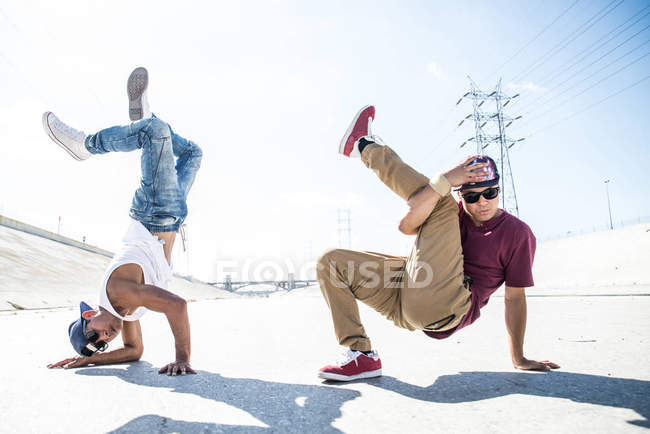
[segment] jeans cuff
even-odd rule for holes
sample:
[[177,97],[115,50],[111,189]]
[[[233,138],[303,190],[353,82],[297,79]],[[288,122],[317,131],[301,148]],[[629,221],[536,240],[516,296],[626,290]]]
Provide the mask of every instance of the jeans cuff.
[[154,233],[173,232],[177,232],[182,222],[180,220],[175,223],[171,225],[159,225],[142,222],[140,222],[149,232]]

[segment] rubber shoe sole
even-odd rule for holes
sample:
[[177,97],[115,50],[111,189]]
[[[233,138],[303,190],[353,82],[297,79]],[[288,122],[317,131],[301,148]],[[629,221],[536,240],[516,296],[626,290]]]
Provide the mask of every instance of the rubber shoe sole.
[[143,106],[141,97],[146,90],[148,85],[148,71],[143,67],[135,68],[130,75],[127,82],[127,92],[129,100],[129,116],[131,121],[136,121],[142,119],[144,114],[143,111]]
[[329,380],[339,381],[343,382],[356,380],[361,379],[378,377],[382,375],[382,369],[376,369],[378,370],[364,372],[356,375],[348,376],[338,374],[323,372],[319,372],[318,377]]
[[372,105],[367,105],[360,109],[357,113],[353,119],[346,132],[341,140],[339,147],[339,153],[344,155],[349,156],[352,150],[346,155],[345,150],[347,139],[352,132],[356,124],[358,119],[363,111],[369,108]]
[[45,112],[42,116],[42,122],[44,129],[50,138],[56,143],[77,161],[82,161],[85,159],[80,158],[73,152],[62,142],[58,139],[50,127],[48,119],[51,112]]

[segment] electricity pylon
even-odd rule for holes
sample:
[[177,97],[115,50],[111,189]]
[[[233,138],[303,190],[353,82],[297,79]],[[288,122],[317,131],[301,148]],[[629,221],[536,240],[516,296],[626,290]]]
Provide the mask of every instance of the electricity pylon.
[[[515,140],[507,138],[506,128],[522,116],[512,117],[503,114],[503,109],[514,99],[520,95],[508,96],[501,91],[501,78],[494,91],[490,92],[481,91],[473,80],[468,76],[470,83],[470,90],[458,100],[457,105],[464,99],[471,99],[473,103],[473,112],[465,117],[458,125],[459,128],[466,120],[473,119],[475,134],[460,145],[461,148],[473,142],[476,146],[476,153],[492,157],[499,166],[502,208],[512,214],[519,215],[515,186],[509,155],[509,150],[516,143],[524,140],[523,138]],[[489,103],[484,107],[485,102]]]
[[337,209],[338,223],[338,241],[339,247],[344,248],[351,249],[351,228],[350,209]]

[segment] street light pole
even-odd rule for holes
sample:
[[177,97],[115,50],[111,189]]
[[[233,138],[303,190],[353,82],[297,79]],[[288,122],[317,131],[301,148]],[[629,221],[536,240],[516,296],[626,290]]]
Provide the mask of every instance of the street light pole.
[[606,191],[608,204],[609,217],[610,225],[610,230],[614,229],[613,228],[612,218],[611,211],[610,197],[609,196],[608,185],[610,181],[609,179],[604,181],[606,187]]

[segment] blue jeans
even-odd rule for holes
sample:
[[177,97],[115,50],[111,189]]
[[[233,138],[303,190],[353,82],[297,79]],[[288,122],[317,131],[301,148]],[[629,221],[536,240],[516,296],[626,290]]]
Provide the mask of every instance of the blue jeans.
[[85,146],[91,154],[101,154],[111,152],[126,152],[142,149],[141,162],[142,178],[133,198],[129,215],[140,222],[151,232],[176,232],[187,216],[186,197],[193,183],[202,159],[202,151],[195,143],[175,134],[168,124],[152,115],[152,117],[138,121],[126,126],[116,126],[104,129],[86,138]]

